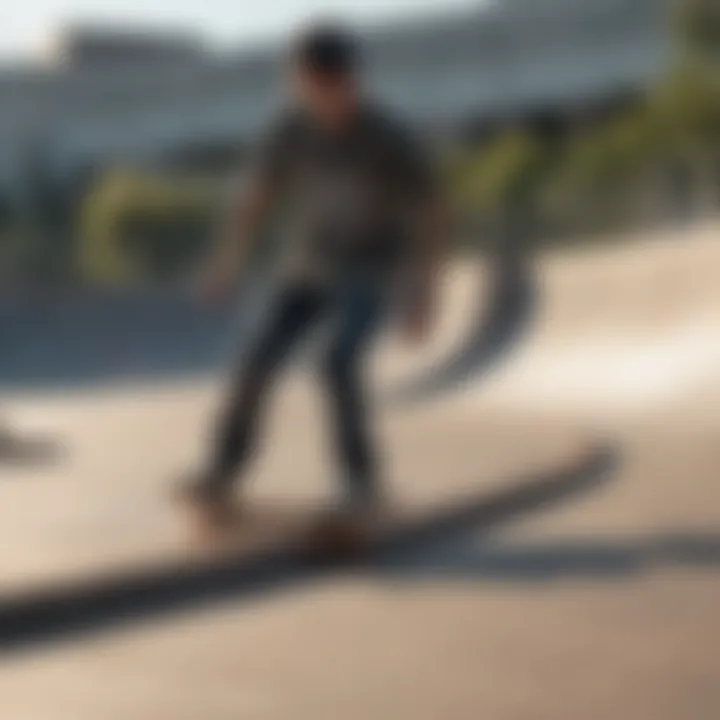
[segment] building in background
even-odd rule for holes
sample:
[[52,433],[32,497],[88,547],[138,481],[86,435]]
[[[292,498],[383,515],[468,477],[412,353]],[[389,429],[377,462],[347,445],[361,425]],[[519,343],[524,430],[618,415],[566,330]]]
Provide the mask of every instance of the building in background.
[[[180,35],[79,28],[58,37],[45,65],[0,71],[0,185],[22,187],[28,159],[42,154],[49,175],[62,179],[111,163],[221,161],[231,151],[246,146],[279,102],[281,51],[274,46],[218,57],[207,52],[196,38]],[[541,114],[568,117],[643,91],[666,71],[672,56],[666,0],[506,0],[477,9],[365,30],[368,81],[387,103],[422,129],[439,134],[482,129],[489,124]]]
[[[0,274],[1,282],[69,283],[134,277],[152,267],[151,277],[166,276],[187,265],[209,235],[224,179],[240,167],[247,149],[282,101],[284,47],[281,41],[221,54],[188,33],[128,30],[120,28],[76,27],[60,32],[46,48],[41,62],[0,70]],[[411,20],[362,27],[365,81],[387,106],[436,141],[503,136],[514,127],[530,128],[533,138],[564,138],[593,126],[620,107],[633,106],[675,66],[677,49],[670,10],[674,0],[503,0],[468,10],[444,11]],[[504,190],[508,218],[531,217],[531,188],[551,165],[551,153],[522,147],[500,148],[499,176],[507,174],[507,160],[522,152],[526,166]],[[127,255],[134,253],[141,260],[129,263]],[[504,177],[494,178],[499,186],[508,185]],[[483,147],[482,166],[489,165]]]

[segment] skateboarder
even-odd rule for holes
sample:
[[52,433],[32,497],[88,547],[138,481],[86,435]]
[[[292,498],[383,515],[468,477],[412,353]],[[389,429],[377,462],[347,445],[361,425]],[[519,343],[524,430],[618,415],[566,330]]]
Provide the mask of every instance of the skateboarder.
[[301,35],[290,53],[291,103],[261,143],[252,162],[249,179],[221,241],[212,256],[204,283],[205,292],[216,298],[233,288],[263,224],[280,205],[294,210],[284,283],[265,325],[245,355],[219,419],[208,465],[182,487],[182,498],[215,522],[228,515],[232,490],[244,474],[261,430],[262,412],[275,378],[297,343],[320,323],[329,323],[329,340],[321,367],[330,400],[343,494],[343,507],[360,514],[376,505],[379,497],[377,457],[371,439],[363,374],[366,350],[387,311],[391,297],[401,297],[400,316],[408,339],[421,342],[429,331],[444,233],[440,196],[430,161],[404,130],[364,94],[359,75],[358,52],[354,38],[341,28],[317,25]]

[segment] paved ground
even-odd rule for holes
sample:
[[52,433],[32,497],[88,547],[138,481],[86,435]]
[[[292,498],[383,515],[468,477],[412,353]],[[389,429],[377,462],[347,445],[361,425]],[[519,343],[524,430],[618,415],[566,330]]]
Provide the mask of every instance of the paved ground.
[[[480,386],[465,385],[431,404],[386,410],[382,418],[394,495],[404,503],[468,502],[512,483],[515,475],[546,469],[571,452],[579,437],[598,430],[622,448],[621,465],[606,484],[516,517],[488,518],[464,534],[384,558],[361,570],[290,582],[155,618],[137,617],[120,627],[15,651],[1,659],[0,694],[12,720],[209,718],[425,718],[558,719],[710,720],[720,715],[720,624],[720,509],[718,432],[720,428],[720,292],[715,278],[720,252],[713,227],[683,235],[548,258],[543,264],[541,320],[525,344]],[[200,453],[202,432],[216,390],[211,383],[154,390],[109,390],[101,394],[18,399],[13,409],[24,424],[60,433],[67,456],[49,467],[3,469],[0,490],[3,594],[142,560],[150,551],[160,557],[182,552],[182,529],[164,504],[165,476]],[[322,463],[321,409],[302,376],[293,379],[274,406],[275,443],[259,467],[253,492],[271,497],[321,498],[331,487]],[[377,360],[383,383],[422,361],[385,347]],[[453,277],[447,334],[462,331],[463,273]]]

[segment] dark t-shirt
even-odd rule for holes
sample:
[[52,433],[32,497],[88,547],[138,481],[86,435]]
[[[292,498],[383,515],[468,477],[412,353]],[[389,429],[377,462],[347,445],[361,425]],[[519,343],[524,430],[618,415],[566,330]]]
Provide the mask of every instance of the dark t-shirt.
[[322,128],[298,111],[284,113],[259,148],[253,170],[278,192],[289,219],[288,259],[291,272],[310,278],[333,278],[350,268],[365,267],[373,271],[385,272],[397,266],[412,241],[412,226],[417,217],[417,209],[430,198],[435,188],[435,174],[431,163],[421,148],[404,129],[377,108],[367,106],[361,109],[351,125],[340,133],[332,133]]

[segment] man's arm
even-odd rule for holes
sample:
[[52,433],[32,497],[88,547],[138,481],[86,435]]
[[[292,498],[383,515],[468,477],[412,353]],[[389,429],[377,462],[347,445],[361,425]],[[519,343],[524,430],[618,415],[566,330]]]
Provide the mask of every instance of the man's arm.
[[430,331],[436,305],[441,273],[446,256],[449,234],[449,216],[445,199],[435,164],[420,144],[407,137],[397,140],[398,157],[404,180],[410,199],[412,211],[413,241],[409,260],[404,319],[404,331],[410,341],[423,341]]
[[274,206],[284,179],[290,125],[287,119],[283,119],[259,146],[251,162],[246,183],[236,195],[229,216],[223,226],[217,242],[212,252],[204,279],[204,290],[212,297],[222,296],[231,290],[239,274],[245,268],[259,234]]
[[448,235],[448,216],[445,203],[440,193],[434,192],[418,210],[415,248],[409,270],[409,289],[405,322],[405,333],[410,341],[423,341],[427,336],[433,323],[442,269],[446,258]]
[[203,284],[204,293],[213,298],[221,297],[231,290],[239,274],[245,267],[254,247],[255,242],[272,208],[275,195],[273,184],[259,178],[252,180],[248,187],[235,200],[228,219],[224,224],[217,242],[211,253]]

